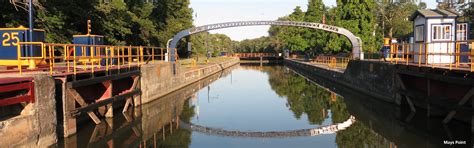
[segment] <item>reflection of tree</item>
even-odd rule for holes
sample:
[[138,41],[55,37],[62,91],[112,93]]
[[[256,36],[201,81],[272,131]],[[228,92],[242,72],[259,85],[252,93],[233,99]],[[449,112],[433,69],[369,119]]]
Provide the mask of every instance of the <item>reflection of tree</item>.
[[[158,142],[158,147],[188,147],[191,143],[191,131],[185,129],[177,128],[173,128],[173,133],[167,136],[164,141],[162,141]],[[191,119],[195,114],[194,110],[194,106],[190,106],[190,105],[189,101],[185,101],[183,107],[183,109],[180,115],[181,120],[189,123]]]
[[287,106],[294,113],[295,117],[299,119],[303,114],[306,114],[310,123],[313,124],[321,124],[327,117],[327,110],[331,108],[333,115],[333,122],[341,122],[349,118],[349,114],[346,109],[344,101],[340,98],[332,102],[330,98],[331,94],[328,90],[313,83],[300,76],[295,73],[288,70],[283,67],[279,66],[271,66],[263,69],[269,74],[269,81],[272,88],[279,96],[286,97],[288,102]]
[[[295,114],[296,118],[300,118],[304,113],[306,113],[311,124],[321,124],[327,116],[326,110],[330,109],[332,113],[331,119],[333,123],[338,123],[343,122],[350,117],[346,104],[341,96],[334,96],[331,100],[331,92],[326,89],[306,80],[304,77],[299,76],[299,75],[280,66],[274,66],[263,68],[269,75],[269,81],[272,88],[279,96],[286,97],[288,102],[288,106],[293,113]],[[385,144],[382,142],[389,142],[381,136],[377,134],[359,121],[358,121],[344,130],[337,132],[336,141],[339,147],[375,147]]]
[[335,123],[339,123],[344,121],[348,119],[350,115],[348,111],[345,103],[341,96],[337,96],[336,100],[333,102],[331,102],[330,109],[331,107],[332,117],[332,121]]
[[339,148],[340,147],[354,148],[363,147],[388,147],[388,146],[390,142],[380,135],[379,135],[372,130],[361,122],[360,121],[356,121],[353,125],[346,129],[341,131],[337,132],[336,138],[336,142]]
[[177,147],[188,148],[191,143],[191,131],[184,129],[176,129],[172,134],[167,137],[166,138],[164,141],[158,142],[158,146],[156,147]]
[[185,121],[189,123],[191,118],[195,115],[195,106],[191,106],[189,101],[185,101],[183,108],[183,109],[180,115],[180,119],[183,121]]

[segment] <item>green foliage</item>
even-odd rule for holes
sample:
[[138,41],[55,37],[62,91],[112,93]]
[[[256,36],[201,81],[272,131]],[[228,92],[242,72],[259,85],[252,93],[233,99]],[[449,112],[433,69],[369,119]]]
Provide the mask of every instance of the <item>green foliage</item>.
[[274,48],[275,49],[270,42],[271,42],[269,37],[259,37],[261,38],[253,39],[247,39],[242,41],[238,43],[240,45],[236,48],[236,52],[254,53],[261,52],[273,52]]
[[[35,7],[35,28],[46,29],[46,42],[65,43],[71,43],[73,35],[87,33],[87,19],[92,20],[92,34],[104,35],[107,44],[120,45],[130,45],[159,46],[164,47],[168,39],[172,38],[179,31],[192,27],[192,10],[189,6],[190,0],[182,0],[178,1],[170,0],[161,0],[154,3],[147,3],[143,1],[123,0],[114,0],[107,2],[100,0],[83,0],[79,1],[71,0],[39,0],[41,7]],[[8,1],[0,1],[0,27],[17,27],[21,25],[27,26],[27,12],[22,9],[16,10],[14,6]],[[186,46],[179,46],[183,48]]]
[[356,1],[350,0],[338,0],[337,3],[338,7],[336,8],[338,9],[336,13],[339,18],[337,26],[345,28],[349,30],[354,34],[362,39],[363,43],[363,49],[366,51],[374,51],[378,49],[378,46],[376,40],[378,36],[375,36],[376,22],[376,18],[374,13],[376,6],[374,0],[360,0]]
[[397,38],[405,38],[411,35],[413,29],[412,22],[407,19],[410,16],[418,9],[422,9],[427,6],[425,3],[421,3],[418,5],[413,2],[409,1],[405,2],[395,2],[379,1],[377,4],[377,8],[378,26],[380,26],[380,31],[384,37]]
[[206,52],[209,51],[214,55],[212,56],[216,56],[220,54],[220,52],[232,52],[233,50],[237,45],[236,41],[232,41],[228,36],[221,34],[211,34],[207,32],[203,32],[201,33],[195,34],[190,37],[191,44],[193,57],[198,56],[204,57],[206,56]]
[[[268,40],[267,44],[269,44],[265,47],[276,47],[278,48],[274,50],[281,52],[282,48],[284,49],[288,49],[291,51],[303,51],[307,49],[310,45],[309,42],[305,36],[305,35],[309,36],[313,34],[304,34],[308,32],[307,29],[301,28],[282,26],[272,26],[269,31],[270,37],[266,39]],[[281,21],[295,21],[299,22],[304,21],[305,17],[305,13],[303,12],[299,6],[295,8],[293,13],[288,16],[279,18],[278,20]]]
[[[326,13],[326,9],[322,1],[323,0],[310,0],[308,5],[308,9],[306,13],[305,14],[304,21],[307,22],[323,23],[323,17],[325,17]],[[308,29],[304,29],[304,31],[303,35],[307,41],[310,48],[313,49],[323,49],[325,46],[328,40],[328,35],[331,34],[321,30]]]
[[[322,23],[335,26],[342,27],[347,29],[363,40],[363,50],[373,52],[378,50],[381,45],[383,37],[387,34],[391,37],[398,38],[405,38],[411,35],[413,30],[412,23],[407,19],[412,13],[418,9],[422,9],[426,8],[426,3],[419,3],[418,5],[412,0],[404,0],[397,2],[386,0],[337,0],[338,7],[326,8],[321,0],[309,0],[307,12],[302,12],[299,7],[295,8],[293,12],[287,16],[279,18],[280,21],[300,21]],[[292,51],[303,51],[312,53],[337,54],[343,52],[352,52],[352,46],[348,39],[344,36],[319,30],[292,27],[272,26],[269,31],[268,45],[265,47],[273,47],[273,52],[281,52],[283,48]],[[241,43],[242,48],[249,48],[252,41],[246,41]],[[251,51],[262,51],[263,48],[251,50],[242,50],[246,52]],[[322,21],[325,17],[325,22]],[[260,38],[254,40],[261,40]]]
[[287,98],[287,105],[289,109],[293,112],[295,117],[299,119],[306,114],[308,119],[311,124],[316,124],[320,125],[324,120],[328,118],[328,110],[331,110],[332,115],[331,117],[334,123],[339,123],[347,120],[350,116],[346,108],[346,105],[342,98],[343,97],[337,97],[336,100],[331,100],[331,93],[324,88],[314,84],[302,77],[282,67],[265,67],[263,70],[268,72],[269,76],[269,80],[271,87],[279,96],[283,96]]
[[459,19],[463,22],[466,22],[471,23],[470,26],[471,27],[470,30],[471,31],[470,34],[471,38],[470,39],[474,38],[474,26],[473,28],[474,24],[474,3],[472,3],[470,4],[462,10],[463,14],[464,14],[462,18]]
[[98,25],[95,33],[97,33],[106,36],[106,41],[111,44],[116,45],[126,45],[127,43],[125,40],[127,36],[132,34],[131,27],[129,20],[132,20],[133,14],[127,10],[126,4],[120,1],[114,1],[110,3],[100,4],[95,7],[96,12],[93,18]]
[[[375,4],[374,0],[362,0],[358,1],[338,0],[338,7],[332,8],[326,8],[321,0],[310,0],[308,6],[308,10],[304,13],[300,7],[296,7],[293,12],[287,16],[279,18],[280,21],[290,21],[324,23],[345,28],[361,38],[363,42],[363,49],[374,51],[379,46],[378,41],[382,39],[376,32],[377,20],[375,13],[376,4]],[[352,52],[352,44],[344,36],[319,30],[304,28],[277,26],[272,26],[269,31],[270,36],[267,43],[269,47],[274,47],[274,51],[280,52],[284,49],[288,49],[293,52],[298,51],[303,51],[307,53],[329,53],[336,54],[340,52]],[[323,18],[327,18],[325,22],[323,22]],[[249,46],[242,43],[241,46]]]

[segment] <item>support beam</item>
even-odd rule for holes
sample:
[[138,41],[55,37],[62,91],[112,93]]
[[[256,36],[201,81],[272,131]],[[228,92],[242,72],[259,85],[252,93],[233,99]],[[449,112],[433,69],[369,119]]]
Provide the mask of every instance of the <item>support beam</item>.
[[[63,111],[63,135],[64,137],[68,137],[75,134],[77,131],[76,122],[76,118],[68,115],[70,114],[67,114],[71,112],[77,107],[75,106],[76,102],[75,101],[69,93],[62,93],[63,96],[62,97],[63,107],[62,105]],[[57,79],[61,81],[62,88],[62,92],[67,92],[65,91],[69,89],[66,88],[66,78],[59,78]],[[72,140],[73,142],[78,141],[76,140]]]
[[[85,107],[89,105],[84,101],[84,100],[79,94],[76,90],[72,89],[67,89],[67,93],[82,107]],[[96,123],[94,124],[99,124],[101,123],[100,119],[91,111],[88,111],[87,113],[91,119]]]
[[[458,103],[457,106],[459,107],[467,103],[469,100],[470,99],[474,96],[474,87],[470,89]],[[449,112],[447,116],[443,119],[443,123],[445,124],[449,123],[454,116],[457,112],[456,110],[453,110]]]
[[[130,98],[127,98],[122,112],[125,113],[128,109],[130,107],[134,106],[133,103],[133,97],[128,97]],[[140,80],[140,76],[136,76],[132,77],[133,79],[133,83],[130,89],[125,91],[125,92],[129,92],[136,89],[138,85],[138,81]]]
[[75,88],[83,86],[89,86],[93,84],[96,84],[101,83],[105,81],[112,80],[116,80],[125,78],[140,74],[140,71],[137,70],[137,71],[128,72],[114,75],[103,76],[101,77],[97,77],[93,79],[91,79],[79,80],[67,83],[67,87],[70,88]]
[[[400,77],[399,74],[396,74],[395,77],[398,82],[399,86],[402,90],[406,90],[406,87],[404,83]],[[416,112],[416,109],[410,97],[406,96],[405,97],[406,99],[412,112]],[[399,95],[397,96],[401,98],[400,94],[396,94]]]
[[136,95],[140,95],[141,91],[139,90],[136,90],[129,92],[122,95],[111,97],[113,98],[106,99],[102,101],[91,104],[90,104],[87,106],[83,106],[74,110],[75,111],[70,112],[70,116],[77,116],[84,112],[92,111],[92,110],[96,109],[101,106],[103,106],[109,104],[113,102],[115,102],[126,99],[126,98],[131,97]]
[[[110,81],[107,81],[103,82],[104,86],[107,88],[105,93],[103,95],[99,100],[103,100],[105,98],[110,98],[114,95],[112,93],[113,89],[113,85],[112,81],[108,80]],[[110,118],[114,117],[113,116],[113,102],[110,102],[112,103],[106,105],[107,110],[105,114],[105,117]]]

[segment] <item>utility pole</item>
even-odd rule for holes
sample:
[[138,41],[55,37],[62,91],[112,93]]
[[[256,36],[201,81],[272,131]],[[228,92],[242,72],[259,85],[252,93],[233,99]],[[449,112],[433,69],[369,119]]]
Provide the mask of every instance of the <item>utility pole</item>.
[[[28,3],[29,9],[29,37],[28,41],[31,42],[33,42],[33,30],[34,26],[33,28],[34,23],[33,18],[33,9],[32,0],[29,0],[29,5]],[[32,55],[33,55],[32,51],[33,53],[32,45],[31,45],[29,50],[29,54]]]

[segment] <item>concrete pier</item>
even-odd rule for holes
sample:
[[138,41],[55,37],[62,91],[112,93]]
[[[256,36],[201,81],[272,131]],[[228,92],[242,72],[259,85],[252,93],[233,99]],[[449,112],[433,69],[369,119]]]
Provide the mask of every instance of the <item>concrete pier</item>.
[[[141,126],[144,130],[142,135],[144,139],[151,139],[154,133],[158,133],[160,131],[171,122],[176,122],[178,117],[181,113],[183,108],[184,102],[189,100],[189,98],[195,101],[197,100],[196,92],[222,77],[229,75],[232,70],[235,66],[232,66],[220,72],[218,72],[200,80],[190,84],[182,88],[157,99],[141,106],[143,111],[135,110],[135,115],[139,115],[141,112],[141,117],[142,121]],[[178,126],[172,125],[176,128]]]
[[[23,103],[24,108],[21,111],[20,115],[4,120],[0,120],[0,147],[18,147],[22,146],[41,147],[45,147],[53,144],[57,142],[56,127],[57,125],[56,114],[55,87],[54,79],[46,75],[32,75],[30,76],[24,76],[33,78],[34,85],[35,99],[35,103]],[[8,106],[0,107],[0,114],[5,114],[13,108],[20,107],[18,106]]]
[[239,59],[232,59],[221,63],[209,64],[205,66],[201,67],[187,69],[183,70],[179,64],[174,65],[178,70],[174,76],[173,71],[173,63],[167,63],[151,64],[142,66],[141,69],[142,76],[141,77],[141,87],[142,91],[141,102],[140,104],[140,100],[135,100],[135,105],[145,104],[174,91],[216,73],[221,71],[231,66],[235,65],[239,63]]

